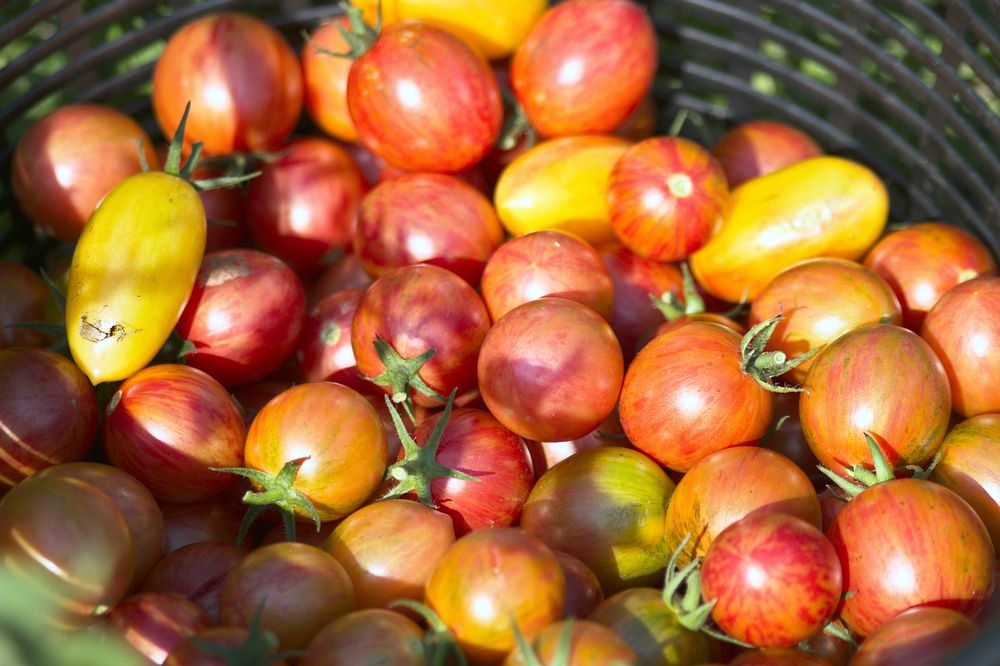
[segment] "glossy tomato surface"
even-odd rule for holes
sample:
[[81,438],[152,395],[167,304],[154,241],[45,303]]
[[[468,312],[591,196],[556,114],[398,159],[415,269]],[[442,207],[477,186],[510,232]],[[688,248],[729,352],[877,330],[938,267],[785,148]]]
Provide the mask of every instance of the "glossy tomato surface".
[[304,382],[329,381],[344,384],[358,390],[367,389],[371,385],[362,379],[357,369],[351,342],[351,329],[354,316],[365,289],[347,289],[329,295],[316,303],[309,309],[298,340],[295,358],[299,378]]
[[863,642],[851,660],[850,666],[930,666],[934,664],[947,663],[947,658],[963,646],[973,640],[977,633],[977,628],[974,622],[960,613],[946,608],[928,607],[919,607],[902,612],[887,622]]
[[426,666],[423,644],[423,629],[412,620],[397,612],[383,609],[362,609],[342,616],[321,629],[309,644],[304,655],[298,662],[299,666],[353,666],[357,664],[391,664],[395,666]]
[[591,569],[577,557],[563,551],[553,550],[562,569],[566,582],[565,591],[566,591],[563,617],[577,617],[586,618],[603,601],[605,597],[599,581]]
[[724,169],[729,185],[734,188],[751,179],[767,174],[803,160],[823,154],[822,148],[805,133],[787,124],[771,120],[758,120],[741,124],[728,132],[713,146],[712,151]]
[[170,652],[191,636],[212,626],[209,617],[193,603],[181,597],[162,593],[143,593],[128,597],[116,606],[108,616],[108,625],[117,632],[142,655],[154,664],[162,664]]
[[227,575],[246,556],[247,551],[230,543],[214,542],[199,542],[186,545],[168,554],[157,563],[143,582],[139,592],[162,593],[187,599],[203,610],[214,623],[219,622],[219,599],[222,586]]
[[338,57],[319,51],[317,47],[338,53],[347,53],[350,48],[339,29],[350,29],[350,20],[344,15],[324,23],[311,32],[309,43],[304,45],[300,56],[304,88],[304,106],[309,115],[324,132],[333,137],[345,141],[356,141],[358,136],[349,112],[347,102],[347,82],[352,63],[351,59]]

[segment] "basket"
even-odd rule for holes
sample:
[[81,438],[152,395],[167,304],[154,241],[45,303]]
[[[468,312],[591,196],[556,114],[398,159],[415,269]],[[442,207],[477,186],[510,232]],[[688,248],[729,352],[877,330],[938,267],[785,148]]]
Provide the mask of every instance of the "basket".
[[[688,115],[682,133],[709,145],[735,123],[763,116],[786,121],[806,131],[832,153],[848,156],[872,166],[890,186],[892,222],[944,219],[975,233],[1000,257],[1000,0],[645,0],[662,39],[660,70],[655,85],[661,131],[670,126],[682,109]],[[339,11],[337,3],[308,0],[40,0],[15,0],[0,7],[0,203],[0,254],[13,251],[27,264],[40,259],[51,241],[40,237],[18,211],[7,183],[10,159],[18,139],[32,120],[66,102],[87,101],[113,105],[135,116],[152,136],[159,136],[150,108],[150,78],[165,39],[183,24],[200,15],[227,10],[249,11],[279,28],[297,49],[302,43],[301,33]],[[1000,617],[993,617],[980,637],[952,662],[973,665],[1000,663]]]

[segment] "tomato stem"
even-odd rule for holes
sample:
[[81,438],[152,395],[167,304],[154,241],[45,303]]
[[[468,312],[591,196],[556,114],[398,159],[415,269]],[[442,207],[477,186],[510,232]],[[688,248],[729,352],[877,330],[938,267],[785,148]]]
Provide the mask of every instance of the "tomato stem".
[[219,645],[206,640],[193,639],[192,643],[198,650],[208,656],[217,657],[230,666],[267,666],[276,662],[305,655],[305,651],[297,650],[278,652],[279,642],[274,633],[262,627],[262,616],[266,599],[258,605],[248,629],[248,633],[242,644],[237,646]]
[[[872,458],[874,471],[868,469],[861,465],[854,465],[847,472],[851,479],[846,479],[833,471],[821,465],[816,467],[850,498],[858,495],[865,490],[875,485],[894,480],[898,478],[896,473],[877,440],[866,430],[864,434]],[[906,465],[900,469],[913,471],[913,478],[927,479],[940,459],[941,452],[939,448],[929,466],[925,468],[918,465]]]
[[[715,600],[702,604],[700,573],[701,558],[695,558],[679,571],[676,564],[692,538],[690,533],[685,535],[681,542],[672,554],[666,568],[665,581],[662,596],[664,604],[673,610],[681,626],[691,631],[698,631],[704,627],[715,605]],[[678,593],[682,586],[684,587],[684,593]]]
[[800,392],[805,390],[799,387],[772,384],[773,379],[786,373],[817,353],[819,349],[812,349],[790,360],[783,351],[765,351],[766,346],[779,322],[784,318],[780,311],[776,316],[759,323],[750,329],[741,341],[741,370],[750,376],[761,386],[770,392],[783,393]]
[[687,263],[681,263],[683,304],[674,292],[670,291],[665,292],[659,297],[653,294],[649,294],[651,300],[668,321],[675,321],[681,317],[705,313],[706,309],[704,300],[698,292],[694,280]]
[[392,346],[379,336],[375,335],[374,347],[379,358],[386,370],[375,377],[365,377],[371,382],[389,390],[393,403],[402,403],[410,421],[415,422],[409,390],[412,389],[444,403],[446,398],[430,388],[419,374],[420,368],[435,355],[436,350],[432,348],[413,358],[403,358]]
[[464,654],[458,646],[454,636],[436,612],[425,604],[409,599],[399,599],[387,604],[389,608],[399,607],[408,609],[416,613],[427,623],[429,630],[423,641],[423,648],[425,660],[429,666],[443,666],[450,664],[457,666],[467,666],[467,660]]

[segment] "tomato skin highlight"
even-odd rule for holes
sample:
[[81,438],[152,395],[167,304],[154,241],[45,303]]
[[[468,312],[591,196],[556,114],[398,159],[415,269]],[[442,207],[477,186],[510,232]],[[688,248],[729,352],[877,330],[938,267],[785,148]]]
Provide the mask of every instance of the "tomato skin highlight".
[[895,615],[913,606],[930,605],[953,609],[973,618],[984,609],[994,590],[996,561],[989,535],[982,521],[968,504],[952,491],[931,482],[915,479],[898,479],[873,486],[851,500],[836,518],[828,533],[843,566],[844,590],[854,594],[844,600],[840,612],[842,620],[858,635],[867,637]]
[[66,309],[67,337],[74,361],[94,384],[126,379],[147,365],[167,340],[178,320],[192,291],[204,251],[206,239],[206,220],[203,205],[193,186],[181,179],[161,172],[148,172],[126,178],[108,193],[90,218],[75,249],[70,270]]
[[159,593],[143,593],[128,597],[116,606],[108,616],[108,626],[118,633],[147,659],[154,664],[162,664],[170,652],[187,638],[210,626],[210,620],[204,612],[191,602],[180,597]]

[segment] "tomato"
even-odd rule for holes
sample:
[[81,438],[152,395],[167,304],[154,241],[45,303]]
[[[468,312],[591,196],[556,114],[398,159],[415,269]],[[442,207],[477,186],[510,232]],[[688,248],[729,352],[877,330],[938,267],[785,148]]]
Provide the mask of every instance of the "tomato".
[[[378,414],[358,392],[339,384],[319,382],[299,385],[286,390],[268,403],[255,418],[246,437],[245,456],[247,467],[275,477],[289,461],[305,458],[295,477],[293,488],[310,500],[322,522],[347,516],[364,503],[381,482],[386,464],[386,438]],[[310,514],[300,506],[296,506],[296,515],[309,520]]]
[[352,4],[364,10],[366,19],[371,23],[375,22],[379,7],[383,24],[388,25],[407,20],[419,20],[446,30],[454,34],[486,58],[492,60],[509,56],[524,39],[546,9],[547,0],[407,0],[357,0]]
[[842,158],[823,156],[802,161],[768,175],[756,178],[733,190],[723,216],[722,226],[706,245],[691,256],[691,268],[698,281],[710,294],[734,303],[744,295],[752,302],[764,287],[782,270],[803,260],[823,256],[859,260],[880,236],[888,217],[888,195],[885,185],[872,171],[857,163]]
[[262,408],[272,399],[295,384],[293,380],[278,376],[277,372],[268,378],[240,386],[235,388],[232,393],[243,413],[244,424],[249,428],[253,420]]
[[[875,323],[902,325],[902,315],[899,303],[891,288],[879,276],[854,261],[832,258],[817,258],[793,265],[778,274],[753,300],[747,324],[752,326],[783,313],[783,318],[776,327],[768,345],[768,349],[784,351],[790,357],[823,347],[850,330]],[[807,359],[789,372],[789,380],[801,385],[815,357]]]
[[0,557],[5,569],[35,583],[57,607],[51,623],[65,629],[83,628],[110,610],[125,594],[134,573],[133,544],[125,518],[110,497],[95,486],[76,478],[30,478],[19,484],[0,500]]
[[206,499],[224,491],[236,481],[233,477],[213,471],[211,467],[234,467],[242,464],[245,427],[234,400],[216,380],[199,370],[182,365],[164,364],[149,367],[130,377],[111,398],[103,426],[103,443],[110,462],[140,480],[158,500],[188,502]]
[[[474,480],[445,477],[434,478],[430,483],[431,496],[439,510],[452,518],[457,536],[479,529],[508,526],[517,522],[534,481],[530,457],[524,441],[502,425],[488,412],[476,409],[460,408],[451,412],[443,431],[435,459],[440,465],[473,476]],[[435,414],[421,421],[414,433],[414,439],[422,448],[430,442],[434,429],[442,418],[442,414]]]
[[1000,414],[983,414],[963,421],[950,430],[942,443],[940,450],[941,455],[929,479],[950,488],[965,500],[977,513],[988,529],[995,549],[1000,550]]
[[303,324],[295,354],[299,378],[305,382],[330,381],[343,384],[362,391],[370,386],[359,374],[351,345],[351,334],[353,318],[364,293],[365,289],[348,289],[329,295],[312,306]]
[[45,283],[38,274],[26,267],[16,263],[0,260],[0,281],[5,287],[0,293],[0,348],[26,346],[42,347],[48,344],[50,337],[40,331],[17,327],[15,325],[30,322],[43,322],[46,318],[46,306],[49,299],[49,291]]
[[121,181],[142,171],[140,152],[149,164],[156,164],[156,157],[153,143],[136,121],[118,110],[106,106],[91,104],[69,104],[60,107],[29,127],[18,143],[11,165],[11,186],[20,208],[31,221],[46,233],[61,240],[73,242],[79,238],[86,222],[103,197]]
[[[818,490],[825,488],[830,481],[818,468],[819,462],[806,441],[799,416],[800,393],[785,393],[774,395],[774,421],[768,432],[759,442],[760,446],[779,453],[794,462],[812,481]],[[772,429],[780,423],[776,431]]]
[[494,203],[503,226],[514,236],[541,229],[556,229],[570,232],[595,246],[616,240],[610,224],[605,195],[610,174],[615,164],[631,144],[626,140],[617,137],[589,135],[556,139],[542,143],[521,154],[501,173],[494,192]]
[[663,317],[650,299],[651,294],[660,297],[669,292],[682,297],[682,275],[674,264],[658,262],[640,257],[623,246],[607,246],[601,249],[601,257],[611,277],[613,285],[613,296],[610,323],[621,345],[626,362],[630,362],[639,348],[640,344],[658,324],[662,322]]
[[619,395],[624,369],[621,349],[609,325],[589,307],[563,298],[547,297],[520,305],[496,322],[485,337],[479,357],[478,369],[479,389],[490,412],[506,427],[522,437],[542,441],[575,439],[592,431],[612,412]]
[[147,488],[134,477],[116,467],[94,462],[76,462],[52,466],[38,473],[38,478],[74,478],[88,483],[107,495],[123,514],[131,537],[133,548],[134,572],[131,583],[133,587],[142,582],[148,572],[164,554],[165,532],[163,516],[154,498]]
[[97,430],[98,412],[96,396],[86,377],[65,357],[47,350],[27,348],[0,350],[0,481],[0,495],[25,478],[52,465],[83,459],[91,450]]
[[314,305],[327,296],[340,291],[366,288],[372,283],[372,279],[364,269],[360,260],[355,254],[351,253],[345,255],[327,268],[310,284],[307,283],[307,305]]
[[438,562],[455,540],[455,532],[450,517],[418,502],[401,499],[392,499],[370,504],[347,516],[333,531],[325,546],[326,550],[342,564],[353,582],[359,608],[384,607],[398,599],[422,601],[425,584]]
[[851,662],[851,666],[929,666],[946,662],[947,658],[964,645],[972,641],[978,633],[974,622],[956,611],[944,608],[928,607],[919,607],[902,612],[884,624],[863,642]]
[[[639,664],[636,654],[617,634],[604,626],[588,620],[556,622],[547,626],[532,637],[528,645],[533,655],[544,664],[560,663],[569,666],[582,666],[586,664],[611,664],[620,665]],[[523,666],[530,663],[519,647],[515,647],[503,662],[504,666]],[[566,654],[562,661],[556,661],[559,654]]]
[[951,395],[944,367],[929,346],[914,333],[898,326],[876,324],[851,331],[832,342],[816,357],[804,382],[805,391],[800,397],[800,421],[808,444],[821,463],[840,475],[852,466],[873,464],[864,434],[868,432],[877,439],[891,464],[924,464],[933,457],[945,435],[951,411]]
[[162,593],[184,598],[195,604],[215,622],[219,621],[219,596],[223,582],[228,574],[246,555],[246,551],[230,543],[208,542],[187,544],[168,554],[157,563],[146,578],[139,591],[143,593]]
[[499,90],[495,78],[486,61],[457,37],[427,23],[407,21],[385,27],[366,51],[357,54],[348,76],[347,95],[348,107],[361,141],[367,148],[390,164],[404,170],[452,173],[464,170],[479,162],[492,147],[500,132],[503,112]]
[[423,644],[423,631],[415,622],[397,612],[381,609],[362,609],[342,616],[321,629],[309,644],[303,657],[297,662],[299,666],[354,666],[358,664],[391,664],[395,666],[426,666]]
[[821,511],[816,492],[805,473],[788,459],[770,450],[749,446],[738,446],[716,452],[702,459],[681,478],[666,510],[666,550],[673,553],[687,536],[691,537],[679,556],[679,565],[685,565],[696,557],[704,557],[719,533],[748,514],[777,512],[799,518],[819,529],[821,523]]
[[318,631],[331,621],[355,609],[356,603],[353,585],[343,566],[334,558],[315,547],[298,543],[277,543],[254,550],[227,575],[221,589],[219,612],[222,625],[249,627],[259,611],[261,627],[276,634],[282,649],[303,649]]
[[950,384],[954,411],[968,418],[983,413],[1000,411],[1000,395],[991,382],[983,379],[1000,376],[1000,277],[981,277],[958,285],[945,293],[926,317],[920,333],[941,360]]
[[219,155],[237,151],[277,150],[298,122],[302,104],[302,80],[299,62],[290,46],[276,30],[258,19],[244,13],[215,13],[188,22],[167,41],[153,72],[153,109],[163,133],[170,136],[179,125],[186,102],[192,101],[185,146],[202,141],[206,154]]
[[283,148],[278,157],[264,166],[260,176],[251,181],[247,196],[248,222],[251,237],[258,248],[276,255],[303,275],[314,275],[320,272],[331,253],[350,250],[360,203],[367,189],[361,171],[346,149],[328,140],[320,138],[304,138],[292,142]]
[[830,662],[823,657],[793,648],[773,648],[744,652],[730,662],[730,666],[830,666]]
[[376,382],[398,402],[409,396],[419,404],[429,406],[444,402],[416,388],[421,382],[433,392],[445,396],[456,388],[460,394],[475,386],[476,362],[489,326],[489,316],[482,300],[469,284],[450,271],[436,266],[421,264],[392,270],[381,277],[367,290],[358,306],[351,330],[352,345],[359,372],[371,381],[386,373],[387,365],[375,347],[376,339],[381,338],[403,359],[413,359],[432,350],[433,355],[414,374],[405,366],[397,372],[394,360],[387,374]]
[[729,131],[713,146],[712,151],[721,164],[730,187],[734,188],[754,178],[768,174],[804,160],[822,155],[824,151],[810,136],[792,126],[772,120],[758,120],[741,124]]
[[772,419],[773,407],[771,394],[745,368],[747,359],[741,359],[741,335],[718,324],[699,321],[690,321],[655,338],[639,352],[628,368],[622,389],[619,411],[625,433],[634,446],[670,469],[686,471],[708,454],[724,448],[754,442],[765,433]]
[[938,222],[923,222],[887,234],[869,251],[864,260],[865,265],[885,280],[892,288],[902,304],[904,325],[914,331],[919,331],[926,315],[946,292],[958,284],[978,276],[997,274],[997,265],[986,246],[972,234],[949,224]]
[[548,547],[536,538],[516,528],[497,528],[473,532],[455,542],[439,561],[426,585],[426,603],[450,629],[464,653],[474,663],[499,663],[515,645],[514,625],[525,635],[532,635],[562,617],[565,594],[565,580],[556,557]]
[[613,230],[624,245],[640,256],[658,261],[674,261],[684,259],[703,246],[717,230],[721,222],[721,212],[729,197],[729,189],[722,168],[708,151],[693,141],[674,137],[656,137],[638,143],[628,149],[616,163],[610,175],[607,192],[607,204]]
[[[271,655],[278,649],[259,636],[255,640],[251,638],[249,629],[237,627],[212,627],[195,634],[183,642],[168,655],[163,666],[228,666],[239,659],[217,656],[217,650],[221,649],[230,653],[235,652],[244,655],[248,653],[255,655],[249,658],[271,666],[286,666],[287,661]],[[247,643],[258,645],[256,649],[246,650]],[[207,643],[211,652],[201,649]]]
[[154,664],[162,664],[170,652],[191,636],[211,626],[210,618],[196,605],[181,597],[160,593],[144,593],[128,597],[116,606],[108,616],[108,625],[117,632],[142,655]]
[[170,553],[190,543],[209,542],[231,543],[235,542],[244,512],[229,498],[228,493],[204,501],[177,504],[164,502],[160,504],[165,530],[165,553]]
[[598,578],[605,593],[610,594],[629,586],[658,583],[671,554],[666,542],[664,516],[675,485],[657,464],[639,452],[622,447],[604,447],[581,451],[549,469],[536,483],[525,505],[520,522],[521,528],[542,540],[552,548],[571,554],[586,564]]
[[544,136],[607,133],[621,125],[640,104],[649,90],[658,64],[658,50],[655,30],[646,11],[640,4],[626,0],[569,0],[549,10],[518,47],[511,62],[511,76],[513,88],[531,124]]
[[496,321],[519,305],[546,296],[555,296],[575,301],[586,305],[606,319],[611,317],[613,298],[613,282],[597,251],[590,245],[572,234],[556,230],[541,230],[510,239],[490,256],[483,274],[481,292],[493,320]]
[[319,26],[313,31],[300,56],[304,88],[304,101],[306,110],[319,128],[332,137],[345,141],[357,141],[358,135],[349,112],[347,102],[347,82],[352,63],[350,59],[333,57],[319,51],[316,46],[334,52],[349,52],[350,46],[341,34],[340,29],[350,29],[349,17],[341,16]]
[[[249,244],[246,217],[247,219],[243,190],[235,187],[202,190],[198,192],[204,208],[207,222],[206,233],[206,253],[238,247],[243,247]],[[224,171],[217,169],[206,169],[200,168],[195,171],[195,177],[210,179],[224,176]]]
[[474,286],[478,285],[485,263],[504,240],[503,229],[489,200],[472,186],[453,176],[425,173],[409,174],[378,184],[363,200],[354,237],[354,250],[367,271],[374,277],[379,277],[391,269],[417,263],[427,263],[451,270]]
[[209,254],[204,258],[189,300],[176,326],[177,334],[192,345],[193,349],[184,353],[184,363],[207,373],[226,386],[245,384],[265,377],[278,368],[291,354],[298,340],[305,314],[305,300],[303,287],[293,271],[278,258],[255,250],[233,249]]
[[563,551],[553,550],[558,560],[566,581],[563,617],[587,617],[605,598],[599,581],[593,571],[577,557]]
[[571,440],[541,442],[533,440],[526,440],[536,480],[546,471],[563,460],[580,451],[593,448],[616,445],[627,445],[618,417],[616,409],[596,428],[582,437]]
[[819,632],[832,619],[840,601],[842,586],[841,564],[830,542],[817,527],[793,516],[779,513],[755,513],[742,518],[719,533],[706,553],[701,578],[703,598],[714,602],[712,617],[725,632],[738,640],[762,647],[790,647]]

